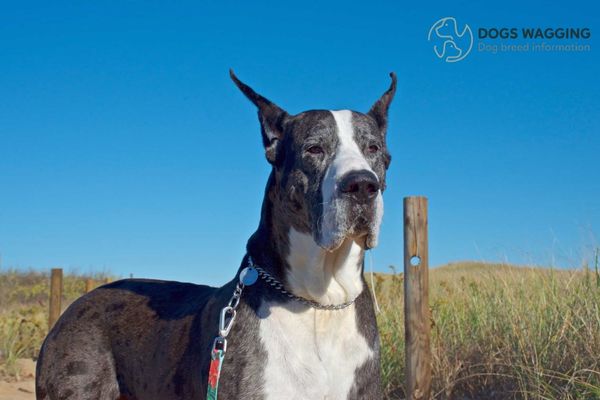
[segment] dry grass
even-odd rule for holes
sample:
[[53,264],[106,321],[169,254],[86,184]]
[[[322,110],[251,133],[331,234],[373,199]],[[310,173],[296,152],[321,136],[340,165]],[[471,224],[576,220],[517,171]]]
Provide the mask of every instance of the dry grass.
[[[430,272],[430,302],[432,319],[433,387],[436,399],[600,399],[600,278],[590,271],[564,271],[474,263],[459,263],[435,269]],[[377,280],[379,301],[382,311],[378,316],[383,350],[382,372],[388,400],[404,398],[404,375],[403,286],[402,275],[388,276],[378,275]]]
[[[49,274],[36,271],[1,270],[0,275],[0,376],[17,377],[19,372],[15,361],[20,358],[36,358],[42,342],[48,330]],[[74,274],[65,276],[63,282],[63,309],[85,292],[85,281],[87,276]],[[106,279],[106,274],[98,274],[90,277],[101,283]]]

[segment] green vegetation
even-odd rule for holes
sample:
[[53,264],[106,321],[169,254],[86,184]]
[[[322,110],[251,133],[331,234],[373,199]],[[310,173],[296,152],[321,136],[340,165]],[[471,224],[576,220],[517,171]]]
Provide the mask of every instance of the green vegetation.
[[[430,301],[432,313],[433,385],[435,399],[600,399],[600,278],[594,270],[568,271],[472,263],[458,263],[431,270]],[[49,283],[48,275],[36,272],[2,271],[0,275],[0,374],[16,376],[15,359],[25,357],[35,357],[47,329],[47,314]],[[382,346],[382,373],[388,399],[404,399],[404,358],[403,281],[401,274],[376,274],[375,279],[379,304],[382,311],[378,315]],[[66,275],[64,281],[65,304],[69,304],[84,292],[86,276]],[[94,276],[99,283],[105,276]]]

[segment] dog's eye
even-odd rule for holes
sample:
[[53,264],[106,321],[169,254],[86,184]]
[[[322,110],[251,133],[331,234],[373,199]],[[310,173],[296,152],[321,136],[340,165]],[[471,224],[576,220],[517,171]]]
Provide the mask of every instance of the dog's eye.
[[379,146],[378,146],[374,144],[368,147],[368,152],[371,153],[375,153],[379,151]]
[[311,146],[306,149],[307,152],[313,154],[323,154],[324,152],[322,147],[321,146],[313,145],[315,146]]

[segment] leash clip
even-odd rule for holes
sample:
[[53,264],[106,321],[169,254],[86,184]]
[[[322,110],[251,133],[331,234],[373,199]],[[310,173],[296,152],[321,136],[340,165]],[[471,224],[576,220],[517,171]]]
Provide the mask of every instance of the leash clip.
[[225,338],[229,333],[233,325],[236,315],[236,310],[231,306],[226,306],[221,310],[219,322],[219,333],[221,337]]
[[217,400],[219,382],[222,364],[227,348],[227,337],[234,323],[236,316],[236,310],[239,305],[244,287],[253,285],[256,281],[259,273],[252,266],[252,262],[249,260],[249,266],[240,271],[239,280],[231,297],[227,305],[221,310],[219,318],[219,336],[215,337],[212,345],[211,356],[211,361],[209,367],[209,373],[207,385],[207,400]]
[[221,350],[225,354],[227,350],[227,342],[226,338],[221,336],[218,336],[214,339],[211,354],[215,354],[213,353],[217,350]]

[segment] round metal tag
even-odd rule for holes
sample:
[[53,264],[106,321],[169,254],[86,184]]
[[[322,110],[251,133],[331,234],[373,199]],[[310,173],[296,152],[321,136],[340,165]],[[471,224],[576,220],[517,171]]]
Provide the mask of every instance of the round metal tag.
[[258,272],[255,268],[251,267],[245,267],[240,273],[239,279],[241,284],[248,286],[252,285],[257,281],[258,277]]

